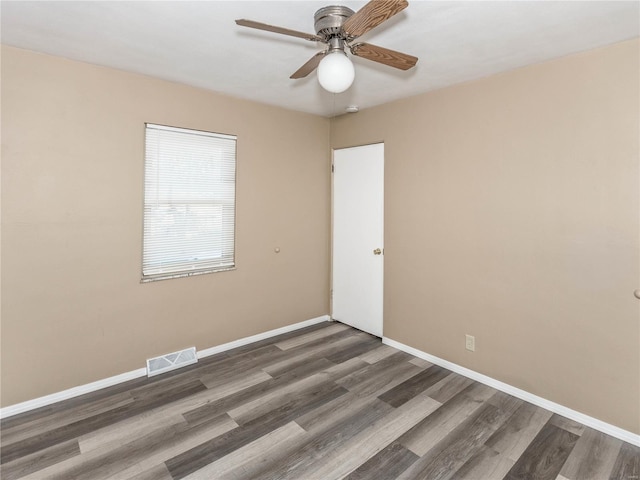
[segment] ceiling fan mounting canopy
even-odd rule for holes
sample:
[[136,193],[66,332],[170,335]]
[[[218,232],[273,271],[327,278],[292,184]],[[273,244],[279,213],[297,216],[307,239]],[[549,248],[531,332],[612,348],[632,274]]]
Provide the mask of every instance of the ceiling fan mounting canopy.
[[356,13],[349,8],[344,6],[328,6],[320,9],[314,14],[314,25],[317,35],[324,38],[327,42],[331,36],[339,36],[343,34],[342,26],[347,19]]
[[290,78],[297,79],[305,77],[315,70],[327,55],[340,51],[344,54],[347,47],[352,55],[403,70],[407,70],[413,67],[419,61],[417,57],[363,42],[351,43],[356,39],[403,10],[408,6],[408,0],[370,0],[366,5],[356,12],[346,6],[329,6],[318,9],[314,16],[314,25],[316,34],[310,34],[290,29],[244,19],[235,20],[237,25],[297,37],[310,41],[323,43],[327,45],[326,49],[316,54],[294,73]]

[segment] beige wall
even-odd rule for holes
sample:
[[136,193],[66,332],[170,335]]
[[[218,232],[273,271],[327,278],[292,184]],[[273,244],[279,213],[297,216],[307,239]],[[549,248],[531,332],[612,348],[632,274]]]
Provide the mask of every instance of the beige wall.
[[[640,302],[633,297],[633,290],[640,287],[639,256],[639,44],[635,40],[418,96],[336,119],[332,123],[331,146],[339,148],[385,140],[385,336],[464,366],[628,430],[640,434]],[[476,353],[464,351],[464,334],[476,336]]]
[[[329,229],[329,120],[257,104],[150,78],[6,47],[2,48],[2,402],[5,406],[142,367],[146,358],[192,346],[206,348],[328,313]],[[140,284],[143,177],[144,122],[150,122],[238,135],[237,194],[237,270],[190,278]]]

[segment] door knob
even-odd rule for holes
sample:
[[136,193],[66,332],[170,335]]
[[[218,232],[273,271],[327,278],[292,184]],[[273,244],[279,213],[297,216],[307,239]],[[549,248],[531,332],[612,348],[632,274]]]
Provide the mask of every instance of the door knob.
[[376,255],[380,255],[382,254],[382,250],[379,248],[375,248],[377,249],[373,250],[373,254]]

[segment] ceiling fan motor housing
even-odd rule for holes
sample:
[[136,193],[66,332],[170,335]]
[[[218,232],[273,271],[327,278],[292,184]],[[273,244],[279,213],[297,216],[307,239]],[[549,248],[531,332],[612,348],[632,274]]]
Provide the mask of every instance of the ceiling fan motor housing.
[[355,12],[349,8],[344,6],[329,6],[319,9],[314,16],[314,23],[316,34],[328,40],[332,37],[337,36],[342,34],[342,25]]

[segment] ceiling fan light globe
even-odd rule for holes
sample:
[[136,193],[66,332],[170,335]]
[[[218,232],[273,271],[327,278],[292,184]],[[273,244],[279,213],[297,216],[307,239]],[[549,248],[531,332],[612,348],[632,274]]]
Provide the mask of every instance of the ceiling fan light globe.
[[332,93],[341,93],[347,90],[353,83],[355,76],[355,70],[353,64],[343,51],[336,51],[326,55],[321,61],[318,67],[317,74],[320,85],[326,90]]

